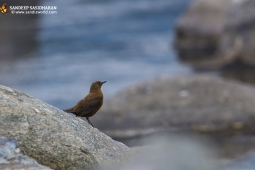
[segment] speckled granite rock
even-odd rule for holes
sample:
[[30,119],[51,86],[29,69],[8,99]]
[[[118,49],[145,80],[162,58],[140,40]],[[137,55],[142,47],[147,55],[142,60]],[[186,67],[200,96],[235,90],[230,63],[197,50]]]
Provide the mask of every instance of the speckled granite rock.
[[223,134],[227,133],[231,134],[238,133],[255,133],[255,89],[240,83],[229,81],[214,77],[205,75],[194,76],[172,77],[161,77],[144,82],[129,88],[123,91],[106,101],[99,113],[92,118],[94,125],[103,130],[111,136],[116,138],[133,137],[138,135],[152,133],[156,131],[168,130],[175,131],[187,131]]
[[39,164],[33,159],[28,157],[28,156],[22,154],[17,146],[17,142],[15,140],[4,138],[6,137],[0,136],[0,169],[3,170],[52,170],[48,167],[46,167]]
[[22,153],[31,157],[38,161],[40,164],[48,166],[56,170],[61,169],[66,170],[91,169],[114,163],[118,163],[129,158],[130,150],[127,146],[112,139],[91,126],[85,121],[79,118],[70,115],[56,108],[41,101],[16,90],[4,86],[0,86],[0,135],[17,140]]
[[185,62],[190,63],[197,68],[218,68],[229,64],[236,61],[250,65],[255,65],[255,61],[254,57],[255,53],[254,49],[255,41],[255,26],[254,22],[255,18],[255,0],[223,0],[195,0],[189,8],[179,20],[177,23],[176,30],[175,46],[181,60]]

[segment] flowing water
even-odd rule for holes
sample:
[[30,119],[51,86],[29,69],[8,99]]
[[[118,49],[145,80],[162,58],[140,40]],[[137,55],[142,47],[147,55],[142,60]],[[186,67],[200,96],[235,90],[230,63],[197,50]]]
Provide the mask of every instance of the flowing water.
[[18,89],[57,107],[62,108],[70,107],[87,94],[91,83],[96,80],[105,80],[108,82],[102,87],[106,98],[113,95],[120,90],[132,84],[148,79],[162,75],[173,75],[188,74],[191,72],[189,68],[179,63],[172,48],[172,42],[175,22],[180,15],[187,7],[190,1],[188,0],[173,1],[165,0],[122,0],[86,1],[74,0],[76,1],[65,1],[55,0],[53,1],[43,1],[43,5],[53,5],[57,6],[57,14],[49,15],[41,15],[39,19],[39,28],[36,38],[37,47],[32,57],[20,60],[14,60],[11,67],[4,65],[1,66],[1,84],[9,86]]

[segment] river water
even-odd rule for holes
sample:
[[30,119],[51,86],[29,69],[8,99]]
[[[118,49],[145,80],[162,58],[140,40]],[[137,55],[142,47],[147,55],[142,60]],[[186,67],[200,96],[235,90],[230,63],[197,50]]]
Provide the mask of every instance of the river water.
[[67,1],[54,0],[52,1],[43,1],[43,5],[52,5],[57,6],[57,14],[49,15],[41,15],[39,19],[39,29],[36,37],[37,47],[32,57],[20,60],[13,60],[10,67],[2,64],[0,78],[2,84],[20,90],[55,106],[63,109],[74,105],[77,101],[85,96],[88,92],[91,82],[98,80],[105,80],[108,82],[102,87],[106,98],[113,95],[117,92],[124,88],[141,81],[162,75],[173,75],[188,74],[191,72],[189,68],[178,62],[171,44],[174,36],[174,26],[177,19],[180,15],[187,7],[190,1],[186,0],[171,1],[167,0],[129,0],[79,1],[81,0]]

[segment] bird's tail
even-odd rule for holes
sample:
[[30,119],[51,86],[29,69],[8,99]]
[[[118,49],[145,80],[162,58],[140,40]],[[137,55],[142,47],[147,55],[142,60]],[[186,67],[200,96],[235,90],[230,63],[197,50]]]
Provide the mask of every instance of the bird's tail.
[[68,113],[71,113],[73,110],[73,108],[68,108],[70,109],[62,110]]

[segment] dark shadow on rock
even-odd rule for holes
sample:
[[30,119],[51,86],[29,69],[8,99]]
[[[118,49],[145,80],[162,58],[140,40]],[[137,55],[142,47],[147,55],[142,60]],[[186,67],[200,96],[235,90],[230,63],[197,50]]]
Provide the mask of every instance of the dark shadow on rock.
[[219,70],[220,76],[221,76],[228,79],[236,80],[247,83],[254,85],[255,85],[255,66],[253,65],[246,64],[240,61],[237,61],[220,69]]

